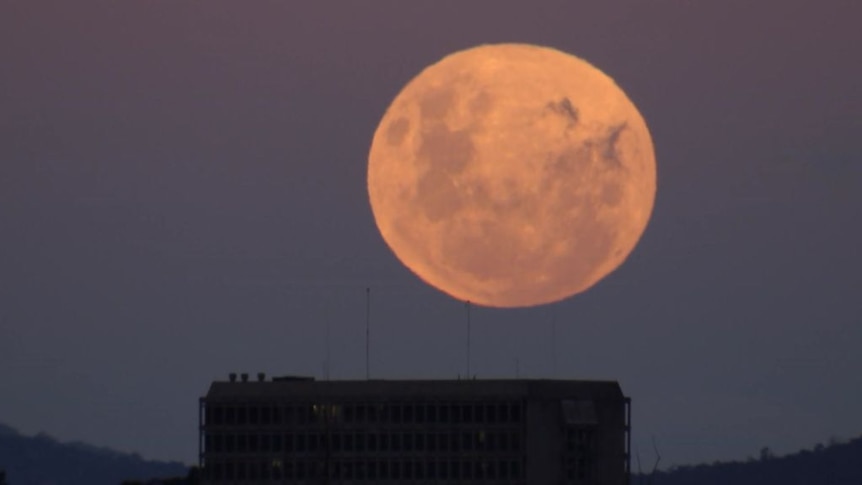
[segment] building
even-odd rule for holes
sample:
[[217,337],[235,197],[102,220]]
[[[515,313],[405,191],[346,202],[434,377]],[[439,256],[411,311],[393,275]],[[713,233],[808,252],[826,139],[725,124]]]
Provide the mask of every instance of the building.
[[200,399],[200,463],[207,484],[277,483],[308,484],[531,484],[623,485],[629,483],[630,403],[616,382],[540,380],[418,380],[316,381],[310,378],[285,377],[267,380],[259,373],[257,381],[232,374],[230,380],[213,382],[206,396]]

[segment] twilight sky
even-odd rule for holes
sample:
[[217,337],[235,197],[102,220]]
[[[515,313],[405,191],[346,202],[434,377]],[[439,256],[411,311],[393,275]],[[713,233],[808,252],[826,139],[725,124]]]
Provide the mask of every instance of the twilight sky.
[[614,78],[636,104],[650,126],[658,162],[658,194],[652,219],[636,251],[618,271],[584,294],[556,304],[523,310],[474,309],[472,370],[480,376],[616,379],[633,400],[634,448],[651,464],[653,435],[666,465],[748,457],[767,445],[779,454],[862,433],[862,223],[862,65],[859,61],[861,1],[774,1],[464,2],[226,2],[203,2],[2,2],[0,14],[0,421],[28,433],[47,432],[63,440],[80,440],[162,459],[196,462],[197,401],[211,382],[233,372],[322,375],[329,340],[332,378],[364,378],[365,287],[373,288],[371,376],[381,378],[454,378],[465,370],[464,305],[427,286],[399,263],[376,231],[365,187],[366,158],[374,130],[390,100],[420,69],[453,51],[483,43],[523,42],[547,45],[584,57]]

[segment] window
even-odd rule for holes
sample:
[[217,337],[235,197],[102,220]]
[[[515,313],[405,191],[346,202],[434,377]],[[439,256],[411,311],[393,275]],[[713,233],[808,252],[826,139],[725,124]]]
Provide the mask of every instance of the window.
[[456,423],[460,423],[461,419],[460,414],[460,409],[458,405],[449,405],[449,414],[451,422]]
[[437,435],[433,434],[429,434],[427,435],[426,436],[426,446],[427,450],[431,452],[436,451],[437,446]]
[[381,451],[387,451],[389,450],[390,442],[389,435],[387,434],[381,434],[380,437],[380,447]]
[[368,450],[370,451],[377,451],[378,436],[375,434],[371,434],[367,436],[367,440]]
[[406,451],[412,451],[413,449],[413,436],[411,433],[407,433],[402,436],[402,441],[403,449]]
[[265,425],[267,425],[271,423],[271,408],[268,406],[264,406],[261,410],[261,423]]
[[227,407],[225,412],[226,422],[226,424],[231,425],[235,424],[236,422],[236,412],[235,408],[231,407]]
[[410,405],[405,405],[403,411],[403,421],[406,423],[412,423],[414,420],[414,406]]
[[259,423],[259,411],[257,407],[251,407],[248,411],[249,423],[254,425]]
[[422,405],[418,405],[417,407],[416,405],[415,416],[415,421],[418,423],[425,423],[426,421],[426,406]]
[[243,425],[247,424],[247,409],[244,407],[239,407],[237,411],[237,424],[239,425]]
[[257,452],[259,448],[258,436],[256,435],[251,435],[249,436],[248,437],[248,447],[249,451],[253,452]]
[[307,470],[306,463],[304,462],[298,462],[296,465],[296,478],[301,480],[306,478]]
[[236,449],[236,436],[231,434],[232,435],[227,435],[225,438],[225,451],[230,452],[234,452]]
[[271,448],[271,436],[267,434],[263,434],[265,435],[260,436],[260,447],[261,451],[265,452],[269,452]]
[[413,466],[412,462],[408,461],[403,463],[403,477],[406,479],[412,479],[413,477]]
[[462,449],[469,451],[473,450],[474,440],[472,433],[462,433]]
[[521,413],[521,406],[518,404],[513,404],[510,408],[510,416],[511,420],[517,422],[522,420]]
[[492,463],[488,463],[484,464],[485,466],[486,477],[489,479],[495,479],[496,477],[496,473],[497,469],[494,462],[490,462]]
[[471,423],[473,420],[473,407],[470,405],[465,405],[461,407],[462,422]]
[[493,405],[489,405],[485,406],[485,411],[486,419],[488,423],[496,423],[497,419],[496,418],[496,407]]
[[432,423],[436,423],[437,421],[437,406],[433,405],[428,405],[426,410],[427,420],[428,422]]
[[206,424],[212,424],[219,425],[223,424],[224,414],[223,408],[221,406],[217,406],[212,409],[212,413],[208,412],[208,409],[206,415],[208,421],[213,421]]
[[273,435],[272,438],[272,447],[274,452],[281,452],[283,448],[282,447],[282,436],[280,435]]
[[506,433],[502,433],[497,436],[498,446],[498,448],[503,451],[508,451],[509,447],[509,435]]

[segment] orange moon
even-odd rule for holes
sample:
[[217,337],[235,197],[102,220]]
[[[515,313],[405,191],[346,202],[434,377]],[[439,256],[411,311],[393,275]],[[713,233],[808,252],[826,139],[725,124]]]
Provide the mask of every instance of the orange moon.
[[558,301],[586,290],[620,266],[635,247],[651,216],[656,190],[656,168],[653,145],[646,123],[632,102],[611,78],[584,60],[555,49],[523,44],[483,45],[451,54],[424,70],[404,87],[388,108],[373,137],[368,164],[368,191],[375,220],[382,236],[399,260],[426,282],[457,299],[492,307],[526,307]]

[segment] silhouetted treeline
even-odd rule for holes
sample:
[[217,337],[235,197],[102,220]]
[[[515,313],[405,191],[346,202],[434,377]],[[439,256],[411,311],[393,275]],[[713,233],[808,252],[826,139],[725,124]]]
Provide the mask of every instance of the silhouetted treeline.
[[133,480],[125,480],[119,485],[200,485],[201,481],[200,476],[200,470],[196,467],[191,467],[187,475],[182,477],[165,478],[157,479],[152,479],[147,481]]
[[761,450],[759,457],[743,462],[717,462],[710,465],[684,466],[677,467],[664,471],[658,471],[652,476],[646,473],[632,478],[632,485],[807,485],[815,484],[830,485],[862,485],[862,436],[845,443],[833,443],[828,446],[818,445],[812,450],[806,450],[780,457],[774,457],[767,447]]
[[148,461],[135,454],[127,454],[79,443],[60,443],[50,436],[42,434],[33,437],[23,436],[10,427],[0,424],[0,470],[5,470],[7,485],[40,485],[47,484],[70,485],[118,485],[127,479],[139,479],[145,482],[153,478],[164,477],[185,477],[189,472],[189,468],[182,463]]

